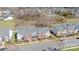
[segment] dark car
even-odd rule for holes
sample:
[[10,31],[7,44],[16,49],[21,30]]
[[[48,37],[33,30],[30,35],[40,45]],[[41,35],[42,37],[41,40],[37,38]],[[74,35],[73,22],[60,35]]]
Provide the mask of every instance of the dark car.
[[75,38],[78,39],[79,39],[79,37]]

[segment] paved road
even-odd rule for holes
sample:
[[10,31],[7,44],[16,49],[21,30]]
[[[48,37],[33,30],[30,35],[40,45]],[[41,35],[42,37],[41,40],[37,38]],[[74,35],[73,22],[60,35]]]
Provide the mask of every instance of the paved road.
[[2,51],[44,51],[42,50],[46,51],[44,50],[49,51],[53,51],[56,47],[58,49],[62,46],[67,47],[72,46],[79,45],[79,40],[77,39],[71,39],[73,40],[68,40],[64,41],[60,44],[61,43],[48,42],[49,43],[36,44],[29,45],[21,47],[9,48],[3,49],[0,51],[4,50]]
[[11,51],[17,51],[15,50],[20,51],[37,51],[48,50],[49,48],[53,48],[58,47],[58,44],[51,42],[46,43],[36,44],[34,44],[21,47],[16,47],[18,48],[14,47],[16,48],[10,48],[4,50]]

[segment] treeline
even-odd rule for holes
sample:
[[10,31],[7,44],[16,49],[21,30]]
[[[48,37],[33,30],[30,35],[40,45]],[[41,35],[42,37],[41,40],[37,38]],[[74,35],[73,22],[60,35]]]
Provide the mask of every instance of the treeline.
[[40,17],[42,16],[53,15],[51,16],[56,15],[67,17],[70,17],[78,15],[79,8],[75,8],[77,7],[73,8],[69,7],[71,8],[66,7],[68,8],[64,7],[66,8],[62,7],[57,7],[59,8],[55,7],[19,7],[9,8],[11,7],[7,8],[11,10],[10,11],[14,14],[16,18],[23,19],[23,18],[28,20],[29,18]]
[[[21,24],[25,22],[26,21],[26,22],[29,21],[36,21],[36,23],[34,23],[34,25],[39,26],[48,26],[54,23],[61,23],[66,22],[65,18],[71,18],[77,16],[79,16],[79,12],[78,14],[79,8],[74,7],[76,8],[73,8],[69,7],[71,8],[65,7],[5,7],[0,9],[5,9],[3,10],[8,9],[9,9],[13,15],[14,15],[16,19],[14,20],[23,20],[24,22],[19,22],[17,21],[14,23],[19,24],[17,23]],[[31,23],[30,22],[30,24],[31,24]]]

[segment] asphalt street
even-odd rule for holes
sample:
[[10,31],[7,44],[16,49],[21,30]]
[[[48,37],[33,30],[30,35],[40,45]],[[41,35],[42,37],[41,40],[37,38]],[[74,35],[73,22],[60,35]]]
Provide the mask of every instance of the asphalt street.
[[56,50],[57,51],[58,50],[59,52],[60,48],[65,47],[67,47],[79,45],[79,40],[77,39],[72,39],[70,40],[66,40],[62,42],[54,43],[56,42],[49,42],[37,44],[32,44],[24,46],[17,47],[9,48],[0,49],[2,51],[55,51]]

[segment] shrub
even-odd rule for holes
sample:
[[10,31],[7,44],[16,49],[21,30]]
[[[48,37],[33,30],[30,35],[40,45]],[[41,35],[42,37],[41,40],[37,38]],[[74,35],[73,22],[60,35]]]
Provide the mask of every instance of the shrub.
[[74,15],[70,12],[63,12],[61,15],[65,17],[72,17]]
[[61,16],[68,17],[73,17],[75,15],[70,11],[62,11],[64,12],[59,11],[55,13]]
[[60,23],[64,23],[65,21],[65,19],[60,17],[54,19],[57,21],[55,22]]

